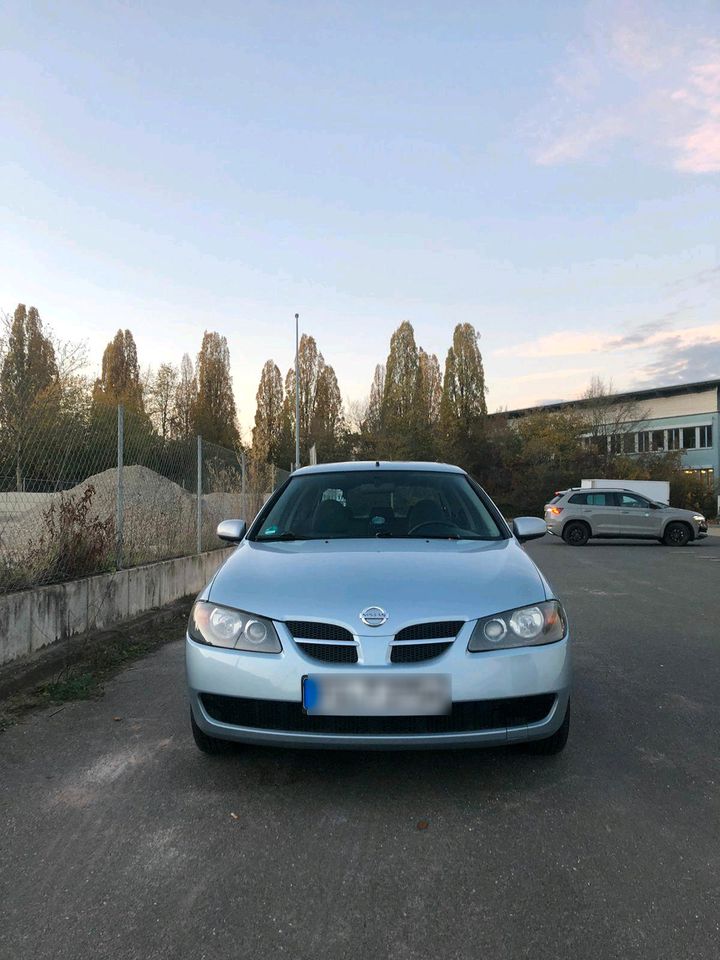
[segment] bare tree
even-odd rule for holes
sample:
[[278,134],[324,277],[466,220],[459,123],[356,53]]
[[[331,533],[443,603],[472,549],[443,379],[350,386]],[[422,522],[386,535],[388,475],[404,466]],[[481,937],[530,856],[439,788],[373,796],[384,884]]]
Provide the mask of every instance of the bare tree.
[[635,400],[614,393],[612,381],[605,381],[594,375],[577,408],[582,419],[585,442],[594,448],[601,459],[608,465],[614,455],[622,453],[631,453],[635,451],[635,433],[648,418],[650,412]]
[[155,428],[163,440],[168,439],[171,433],[173,412],[179,380],[179,372],[177,367],[169,363],[162,363],[155,374],[150,374],[145,388],[146,394],[146,409]]

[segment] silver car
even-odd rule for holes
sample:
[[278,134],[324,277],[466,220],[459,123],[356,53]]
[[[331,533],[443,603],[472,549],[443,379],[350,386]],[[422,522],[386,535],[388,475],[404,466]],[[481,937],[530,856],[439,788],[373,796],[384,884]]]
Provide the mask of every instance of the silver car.
[[524,742],[540,753],[558,753],[567,741],[570,718],[570,640],[564,607],[520,543],[546,534],[542,518],[517,518],[511,529],[487,495],[461,468],[435,463],[356,462],[301,468],[270,499],[247,531],[239,519],[221,522],[217,535],[239,545],[198,597],[190,617],[186,641],[186,663],[194,741],[203,752],[219,752],[230,741],[289,746],[377,748],[476,746]]
[[685,546],[690,542],[707,536],[708,528],[706,517],[695,511],[675,508],[651,500],[629,489],[619,488],[574,488],[559,492],[545,507],[545,516],[548,532],[575,546],[585,545],[590,538],[652,539],[673,546]]

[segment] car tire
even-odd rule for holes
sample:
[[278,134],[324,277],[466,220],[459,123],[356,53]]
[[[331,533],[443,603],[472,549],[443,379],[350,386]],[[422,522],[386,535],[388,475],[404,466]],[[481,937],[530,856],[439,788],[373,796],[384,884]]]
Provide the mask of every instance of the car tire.
[[671,522],[666,527],[663,538],[663,544],[670,546],[686,546],[691,538],[691,532],[689,528],[685,523],[679,522]]
[[539,740],[529,741],[524,745],[526,752],[536,755],[554,755],[562,752],[566,745],[568,739],[570,726],[570,701],[568,701],[564,719],[561,725],[555,733],[547,738]]
[[590,529],[584,522],[578,521],[570,521],[563,529],[562,537],[566,544],[573,546],[585,546],[590,538]]
[[197,748],[202,752],[209,755],[220,755],[228,753],[232,749],[233,743],[210,736],[203,731],[197,724],[191,709],[190,714],[192,735]]

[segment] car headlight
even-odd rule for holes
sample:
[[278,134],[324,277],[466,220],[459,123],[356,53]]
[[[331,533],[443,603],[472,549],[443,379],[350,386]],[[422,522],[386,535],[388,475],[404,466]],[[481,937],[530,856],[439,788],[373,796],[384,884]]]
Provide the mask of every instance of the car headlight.
[[693,516],[693,520],[697,522],[704,522],[706,518],[702,515],[697,514]]
[[280,653],[282,649],[277,633],[271,621],[262,617],[232,608],[205,601],[196,601],[191,612],[188,625],[189,636],[197,642],[225,648],[264,653]]
[[567,625],[564,611],[561,604],[554,599],[533,605],[511,610],[478,620],[468,644],[468,652],[478,652],[506,648],[549,644],[563,639],[566,635]]

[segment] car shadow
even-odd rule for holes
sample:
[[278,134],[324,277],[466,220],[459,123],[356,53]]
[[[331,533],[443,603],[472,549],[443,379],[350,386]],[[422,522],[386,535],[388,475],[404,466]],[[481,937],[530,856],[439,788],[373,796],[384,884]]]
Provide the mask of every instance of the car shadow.
[[203,785],[224,794],[271,789],[274,794],[292,796],[299,792],[324,797],[323,810],[339,809],[352,797],[365,802],[381,797],[414,812],[424,813],[423,802],[429,804],[448,791],[475,794],[479,787],[493,796],[533,792],[541,785],[554,784],[570,775],[572,748],[570,743],[564,753],[557,756],[538,756],[524,750],[522,745],[501,745],[496,747],[400,750],[293,749],[235,744],[227,754],[200,763]]

